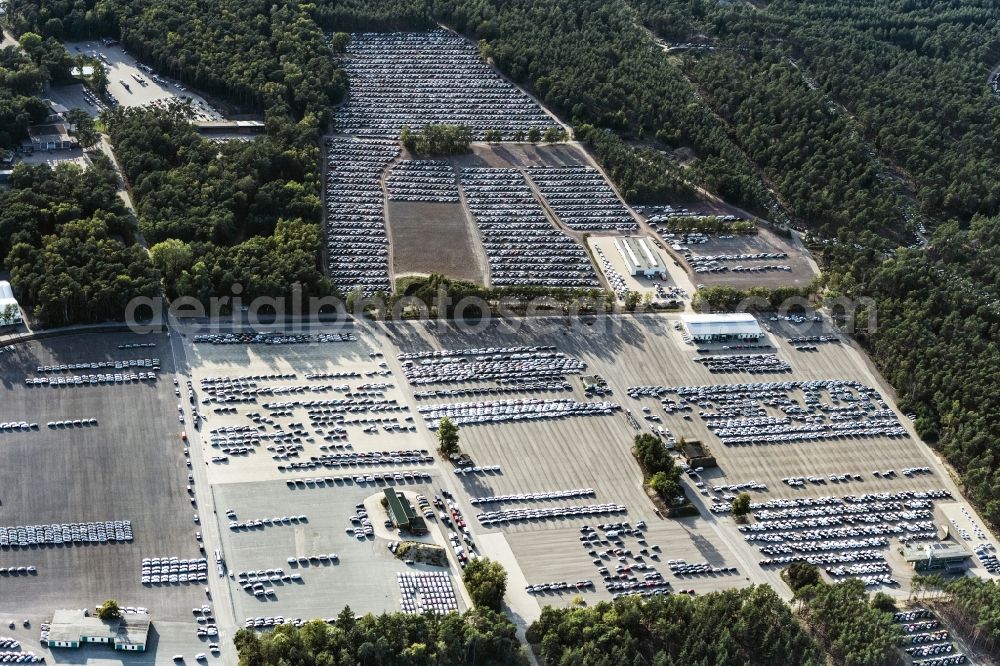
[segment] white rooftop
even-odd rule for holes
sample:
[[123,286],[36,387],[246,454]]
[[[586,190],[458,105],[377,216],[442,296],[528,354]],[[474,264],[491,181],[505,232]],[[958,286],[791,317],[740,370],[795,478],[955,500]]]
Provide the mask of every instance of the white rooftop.
[[720,313],[716,314],[684,314],[680,316],[691,335],[762,335],[759,323],[753,315],[746,313]]

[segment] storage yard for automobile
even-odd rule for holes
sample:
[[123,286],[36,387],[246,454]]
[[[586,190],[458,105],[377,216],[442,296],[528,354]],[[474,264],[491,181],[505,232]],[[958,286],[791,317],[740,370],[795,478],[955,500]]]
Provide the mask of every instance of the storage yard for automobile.
[[[181,622],[210,586],[222,640],[249,619],[331,617],[346,603],[359,612],[397,609],[401,600],[396,571],[440,571],[426,564],[406,565],[389,553],[385,531],[352,535],[352,512],[362,503],[375,524],[386,519],[376,500],[384,487],[396,487],[431,498],[447,491],[468,527],[465,553],[500,558],[530,590],[510,590],[509,601],[527,621],[538,615],[540,604],[567,605],[576,594],[591,602],[626,590],[602,583],[602,547],[582,542],[581,526],[625,522],[646,527],[625,539],[633,570],[674,591],[702,592],[763,581],[785,590],[776,568],[758,564],[765,557],[726,514],[710,511],[729,491],[711,488],[756,481],[752,501],[945,490],[954,497],[934,500],[934,530],[947,523],[948,507],[965,506],[947,473],[912,434],[901,437],[854,437],[727,447],[692,411],[663,412],[653,398],[630,399],[628,389],[837,379],[858,382],[888,396],[859,353],[846,343],[821,345],[812,353],[799,352],[783,336],[794,330],[791,322],[765,322],[774,329],[764,339],[793,370],[776,376],[710,371],[684,337],[678,315],[652,315],[567,324],[555,318],[492,323],[470,333],[448,323],[353,323],[349,335],[312,336],[279,344],[214,344],[191,327],[184,336],[155,336],[156,348],[121,350],[113,343],[137,340],[136,336],[96,336],[25,345],[4,360],[10,405],[42,421],[38,430],[3,435],[10,456],[3,500],[4,524],[17,525],[108,519],[132,520],[134,542],[73,546],[0,549],[0,566],[36,565],[37,575],[4,579],[15,594],[5,596],[0,611],[38,623],[55,606],[82,606],[109,594],[151,609],[157,626]],[[605,414],[462,425],[461,449],[487,471],[458,473],[450,462],[324,462],[348,455],[420,451],[432,456],[436,446],[427,406],[528,399],[610,402],[622,406]],[[700,510],[700,517],[663,519],[642,488],[640,471],[630,452],[635,422],[643,432],[664,427],[672,438],[696,439],[707,445],[719,466],[686,479],[686,492]],[[473,350],[456,368],[484,354],[502,358],[514,347],[522,354],[567,359],[566,388],[539,392],[523,386],[535,371],[513,369],[456,382],[446,374],[415,375],[412,370],[436,350]],[[40,365],[160,357],[158,379],[124,385],[26,386]],[[137,561],[152,555],[198,556],[195,529],[217,537],[227,576],[219,579],[211,564],[205,584],[141,585]],[[623,505],[624,512],[486,522],[482,512],[598,505]],[[213,433],[235,432],[248,425],[262,437],[244,453],[211,445]],[[896,583],[882,589],[905,598],[911,574],[891,547],[882,549]],[[472,503],[471,499],[587,488],[589,496]],[[236,572],[277,569],[261,595],[243,589]],[[93,416],[98,425],[67,431],[46,427],[45,420]],[[579,368],[606,381],[610,394],[596,398],[585,394]],[[177,394],[190,379],[193,395],[172,396],[173,354],[180,354]],[[721,343],[701,343],[713,357],[742,355]],[[449,528],[436,517],[429,524],[435,541],[446,544]],[[193,469],[185,467],[178,431],[186,429]],[[970,550],[988,540],[964,526]],[[166,640],[196,643],[191,627]],[[184,489],[188,471],[193,473],[194,510]],[[107,486],[116,488],[113,504],[96,500]],[[171,403],[181,401],[184,424],[170,416]],[[227,523],[262,519],[260,527],[231,527]],[[817,478],[798,487],[782,481],[790,477]],[[494,395],[468,395],[471,387],[492,388]],[[447,572],[458,577],[461,564],[452,556]],[[307,561],[310,556],[335,554],[338,559]],[[904,468],[925,468],[930,472],[904,475]],[[828,477],[850,474],[851,481],[831,482]],[[59,464],[52,464],[51,447],[59,447]],[[366,480],[387,472],[397,480]],[[191,523],[191,512],[201,512],[201,525]],[[66,516],[66,495],[77,510]],[[975,560],[972,572],[990,576]]]
[[[318,618],[331,623],[345,605],[357,613],[467,610],[473,606],[461,570],[481,556],[501,562],[510,576],[504,609],[522,631],[548,605],[566,607],[634,595],[697,594],[764,583],[791,599],[781,566],[804,560],[818,565],[827,581],[855,578],[903,603],[911,597],[913,576],[940,553],[949,568],[1000,581],[997,544],[933,450],[923,443],[864,354],[823,313],[691,315],[689,302],[700,287],[807,286],[817,273],[802,244],[762,228],[752,235],[671,232],[670,212],[630,208],[580,144],[526,142],[525,131],[557,133],[565,128],[547,109],[481,61],[473,44],[443,29],[427,33],[356,33],[338,62],[351,77],[351,91],[322,140],[323,265],[340,295],[388,294],[412,277],[435,273],[489,287],[610,290],[624,303],[633,291],[676,313],[514,319],[381,321],[360,316],[335,324],[297,321],[261,326],[172,317],[159,334],[83,333],[13,344],[0,358],[5,401],[0,439],[0,619],[19,643],[55,662],[67,653],[47,649],[41,629],[56,609],[89,608],[109,597],[152,616],[150,644],[130,661],[165,664],[199,652],[196,661],[236,664],[232,638],[241,627],[259,631]],[[636,435],[651,435],[676,462],[687,502],[675,514],[648,487],[634,450]],[[400,148],[399,132],[435,123],[464,123],[475,140],[468,153],[427,159]],[[112,95],[146,105],[163,87],[111,82]],[[462,457],[441,455],[437,436],[445,417],[458,426]],[[94,52],[116,72],[132,73],[133,64],[103,47]],[[952,652],[914,640],[906,651],[914,659]],[[746,521],[733,518],[733,500],[744,491],[752,498]],[[899,612],[895,622],[938,621],[922,611]],[[438,561],[407,554],[403,541],[440,554]],[[217,112],[199,105],[198,117],[216,119]]]

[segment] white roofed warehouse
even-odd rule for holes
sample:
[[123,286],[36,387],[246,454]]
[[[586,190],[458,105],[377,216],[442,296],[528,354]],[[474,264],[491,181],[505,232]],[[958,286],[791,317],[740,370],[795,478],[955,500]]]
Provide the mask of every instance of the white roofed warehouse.
[[103,620],[85,613],[81,610],[56,610],[42,642],[47,647],[78,648],[85,643],[99,643],[113,645],[115,650],[145,652],[150,625],[150,616],[146,613],[127,613],[115,620]]
[[6,281],[0,281],[0,326],[10,326],[22,323],[22,317],[18,303],[14,296],[10,283]]
[[712,341],[741,340],[758,340],[763,337],[763,333],[758,322],[754,316],[746,313],[724,313],[720,314],[699,314],[681,315],[682,320],[692,340],[701,342]]
[[615,239],[615,245],[629,271],[632,276],[649,278],[666,276],[667,268],[660,254],[647,238],[640,237],[625,237]]

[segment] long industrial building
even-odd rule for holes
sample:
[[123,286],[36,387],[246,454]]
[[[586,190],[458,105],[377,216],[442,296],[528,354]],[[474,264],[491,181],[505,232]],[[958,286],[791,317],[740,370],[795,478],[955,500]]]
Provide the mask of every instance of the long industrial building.
[[692,340],[702,342],[734,340],[758,340],[763,337],[763,333],[758,322],[754,316],[746,313],[722,313],[720,314],[689,314],[681,315],[682,321]]
[[660,254],[645,237],[631,237],[615,238],[615,244],[629,271],[632,276],[649,278],[666,276],[667,268]]

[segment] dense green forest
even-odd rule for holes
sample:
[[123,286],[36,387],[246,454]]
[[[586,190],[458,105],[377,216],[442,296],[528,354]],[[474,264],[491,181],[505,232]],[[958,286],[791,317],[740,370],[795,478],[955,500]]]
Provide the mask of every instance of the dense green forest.
[[819,583],[799,588],[795,592],[795,599],[800,602],[798,616],[835,662],[847,666],[880,666],[892,662],[902,631],[892,618],[892,598],[882,592],[870,597],[859,579],[847,579],[842,582],[831,584]]
[[19,144],[21,139],[26,136],[28,126],[43,121],[47,114],[46,106],[34,95],[40,91],[45,80],[42,70],[17,48],[13,47],[0,48],[0,150],[9,149]]
[[63,82],[70,77],[70,71],[74,64],[73,59],[55,39],[44,39],[35,33],[27,33],[21,37],[19,47],[9,46],[0,49],[0,151],[16,147],[27,135],[28,126],[44,121],[47,115],[47,110],[44,104],[37,96],[49,82]]
[[938,576],[919,578],[915,583],[926,589],[935,589],[945,592],[947,597],[967,622],[971,624],[977,640],[995,645],[1000,642],[1000,584],[995,580],[986,580],[976,577],[963,577],[955,579],[944,579]]
[[[139,227],[164,273],[168,296],[189,295],[206,302],[214,294],[229,294],[233,284],[240,283],[245,301],[258,296],[289,296],[292,283],[301,283],[304,297],[329,295],[332,288],[318,266],[320,202],[316,169],[318,150],[315,131],[290,121],[278,132],[249,141],[217,144],[200,136],[187,121],[182,108],[178,104],[164,109],[118,108],[105,116],[113,145],[138,206]],[[160,259],[167,254],[159,244],[168,241],[171,249],[169,265]],[[295,139],[296,133],[305,134],[300,141]]]
[[332,626],[317,620],[297,629],[289,625],[277,627],[274,631],[261,635],[252,630],[240,630],[235,637],[241,666],[268,666],[279,664],[290,666],[354,666],[358,664],[369,666],[520,666],[527,663],[515,634],[515,627],[503,615],[487,610],[472,610],[464,614],[450,613],[446,615],[391,613],[376,616],[370,614],[356,619],[350,608],[345,608]]
[[[665,185],[653,188],[625,187],[633,202],[657,201],[656,194],[668,194],[685,182],[704,187],[735,203],[767,215],[776,211],[776,203],[739,148],[730,139],[723,124],[697,99],[695,90],[637,22],[634,10],[625,3],[605,0],[580,0],[570,3],[554,3],[535,0],[438,0],[432,6],[440,20],[473,38],[485,40],[496,65],[516,81],[528,87],[575,126],[588,125],[617,132],[634,150],[623,151],[620,144],[608,166],[614,180],[629,183],[654,167],[662,171]],[[652,160],[642,146],[661,151],[682,147],[692,150],[699,158],[684,169],[666,160]],[[582,127],[586,139],[590,130]]]
[[107,157],[98,156],[87,171],[66,163],[51,170],[47,165],[28,166],[19,164],[14,170],[10,189],[0,189],[0,249],[18,292],[20,304],[44,325],[51,326],[123,319],[127,301],[136,296],[156,297],[159,292],[159,276],[142,247],[131,242],[132,219],[116,192],[117,177]]
[[624,664],[654,664],[664,666],[695,664],[765,666],[776,664],[794,664],[798,666],[819,666],[826,663],[822,650],[794,618],[788,605],[770,588],[765,586],[711,593],[693,598],[681,594],[647,599],[624,598],[612,603],[602,602],[590,607],[544,608],[540,618],[528,628],[527,636],[546,664],[586,664],[590,666],[620,666]]
[[346,83],[342,72],[335,67],[325,46],[322,32],[307,10],[312,6],[287,0],[279,3],[260,0],[215,0],[210,7],[196,0],[83,0],[73,3],[48,0],[12,0],[9,7],[16,32],[31,30],[59,38],[89,38],[119,36],[126,49],[162,73],[203,90],[247,106],[249,110],[261,107],[269,112],[290,112],[300,117],[308,112],[324,119],[329,113],[330,105],[343,95]]
[[[808,2],[774,1],[761,10],[746,3],[718,3],[701,0],[633,0],[632,5],[648,27],[666,40],[711,43],[713,50],[680,51],[674,61],[715,114],[725,120],[730,135],[776,188],[792,219],[818,237],[828,295],[873,298],[878,324],[870,330],[863,324],[856,333],[900,395],[902,408],[916,413],[918,433],[941,449],[961,472],[967,491],[994,524],[1000,524],[1000,403],[996,396],[1000,378],[1000,275],[997,271],[1000,150],[1000,103],[986,84],[988,73],[1000,60],[1000,6],[988,1],[907,0]],[[937,229],[925,246],[907,249],[920,222]]]

